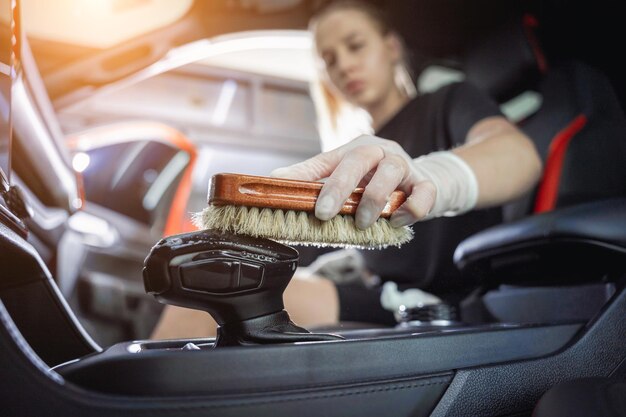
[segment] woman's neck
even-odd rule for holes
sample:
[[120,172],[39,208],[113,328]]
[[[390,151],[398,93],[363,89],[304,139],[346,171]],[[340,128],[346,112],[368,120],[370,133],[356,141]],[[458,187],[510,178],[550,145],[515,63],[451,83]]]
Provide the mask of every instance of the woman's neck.
[[374,131],[377,131],[399,111],[409,101],[409,97],[404,93],[397,89],[393,89],[384,99],[366,109],[372,120],[372,127]]

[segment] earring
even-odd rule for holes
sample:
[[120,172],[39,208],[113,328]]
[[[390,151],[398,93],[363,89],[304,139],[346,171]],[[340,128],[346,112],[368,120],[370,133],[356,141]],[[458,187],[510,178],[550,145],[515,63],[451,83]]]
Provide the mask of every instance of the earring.
[[417,91],[416,86],[413,81],[405,64],[400,63],[395,66],[394,75],[395,82],[399,89],[405,92],[409,98],[413,98],[417,95]]

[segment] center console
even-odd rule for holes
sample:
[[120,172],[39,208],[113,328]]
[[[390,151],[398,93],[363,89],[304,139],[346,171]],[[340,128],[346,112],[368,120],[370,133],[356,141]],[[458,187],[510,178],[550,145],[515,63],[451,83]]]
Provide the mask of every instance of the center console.
[[[511,290],[548,291],[545,300],[568,296],[555,291],[559,288],[572,289],[605,286],[604,301],[586,316],[551,316],[548,309],[541,320],[495,320],[471,324],[466,320],[445,326],[424,323],[423,319],[393,328],[345,329],[313,333],[291,322],[282,302],[282,294],[295,268],[298,252],[272,241],[217,234],[205,231],[170,237],[158,243],[145,262],[145,288],[160,300],[207,311],[220,323],[218,338],[159,341],[128,341],[54,365],[53,371],[71,385],[106,395],[150,399],[200,398],[210,404],[214,415],[239,415],[245,412],[273,416],[304,415],[384,415],[392,403],[394,415],[441,416],[470,415],[508,415],[531,409],[541,394],[560,381],[588,376],[626,376],[626,324],[625,257],[626,239],[616,224],[626,224],[626,199],[536,217],[491,229],[459,246],[456,263],[469,273],[481,273],[489,290],[478,297],[493,316],[493,304],[486,301],[488,295]],[[21,263],[36,269],[42,265],[23,252]],[[593,274],[585,275],[575,262],[595,264]],[[17,238],[4,239],[11,231],[2,234],[4,250],[14,247]],[[532,297],[525,300],[527,311],[536,308]],[[36,343],[37,354],[45,353],[46,343]],[[567,260],[571,263],[562,268],[549,265]],[[2,302],[11,304],[11,295],[4,291]],[[40,336],[54,346],[55,335]],[[576,219],[582,216],[584,228],[578,228]],[[516,270],[537,271],[532,274],[517,274]],[[611,227],[603,227],[604,221],[611,221]],[[23,287],[16,281],[12,288]],[[570,259],[573,252],[581,256]]]

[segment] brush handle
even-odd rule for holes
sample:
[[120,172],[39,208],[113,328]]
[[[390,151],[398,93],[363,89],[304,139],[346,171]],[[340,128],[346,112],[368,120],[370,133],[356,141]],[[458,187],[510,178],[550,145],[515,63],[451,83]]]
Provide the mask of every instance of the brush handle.
[[[299,211],[314,212],[315,204],[324,183],[235,174],[228,174],[222,173],[213,176],[210,183],[208,203],[212,205],[221,206],[229,205]],[[406,199],[405,193],[401,191],[393,191],[380,217],[388,218],[399,207],[403,204]],[[363,195],[364,188],[357,188],[348,198],[341,209],[339,214],[354,215]]]

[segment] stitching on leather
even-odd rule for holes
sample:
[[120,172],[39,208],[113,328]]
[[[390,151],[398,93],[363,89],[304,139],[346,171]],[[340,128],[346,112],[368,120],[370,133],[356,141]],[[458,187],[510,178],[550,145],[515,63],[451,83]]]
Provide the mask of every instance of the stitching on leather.
[[[259,401],[249,400],[243,402],[231,404],[211,405],[199,406],[180,409],[178,411],[193,412],[200,409],[234,408],[239,407],[249,407],[280,403],[308,400],[313,400],[342,397],[357,395],[394,391],[437,385],[442,385],[447,384],[447,381],[438,381],[436,382],[418,383],[389,387],[385,387],[373,388],[364,390],[347,392],[322,394],[317,394],[299,395],[289,398],[280,398],[272,400],[263,400]],[[157,412],[166,410],[153,410]],[[281,394],[285,396],[290,394]]]
[[236,394],[261,394],[279,392],[288,393],[288,391],[293,391],[320,388],[321,387],[340,389],[356,389],[357,387],[350,388],[351,385],[369,384],[374,383],[378,385],[385,384],[399,384],[403,382],[397,380],[417,379],[451,378],[452,374],[446,374],[432,375],[428,376],[423,374],[417,375],[414,373],[407,373],[409,374],[392,375],[386,378],[379,377],[341,381],[335,381],[323,383],[309,384],[303,384],[299,385],[291,384],[288,389],[284,387],[269,388],[265,390],[259,389],[252,389],[238,390],[235,392],[224,392],[219,394],[223,395]]

